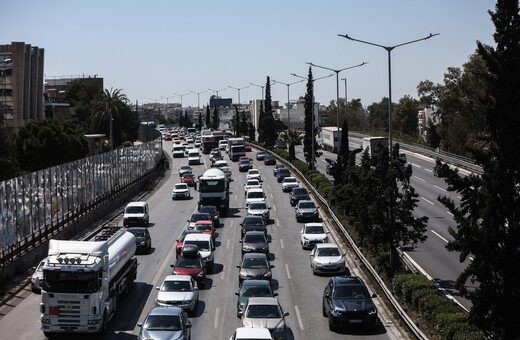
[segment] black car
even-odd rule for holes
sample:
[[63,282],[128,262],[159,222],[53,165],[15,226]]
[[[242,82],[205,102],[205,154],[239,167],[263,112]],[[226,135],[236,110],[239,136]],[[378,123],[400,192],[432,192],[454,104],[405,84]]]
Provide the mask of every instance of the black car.
[[276,177],[277,177],[277,182],[280,183],[282,182],[285,177],[290,177],[290,173],[289,169],[285,168],[280,168],[278,169]]
[[152,242],[151,241],[151,237],[149,232],[147,228],[141,227],[131,227],[126,230],[131,233],[135,236],[136,240],[136,253],[147,253],[150,251]]
[[270,264],[269,260],[266,254],[262,253],[248,253],[243,256],[242,260],[241,265],[236,267],[240,269],[239,274],[239,282],[241,285],[242,281],[250,279],[265,280],[271,281],[272,275],[271,270],[274,266]]
[[436,177],[446,177],[449,169],[449,167],[446,163],[438,162],[437,162],[433,169],[433,175]]
[[246,232],[251,231],[260,231],[267,235],[267,228],[265,224],[264,220],[262,216],[246,216],[241,224],[241,237],[243,238]]
[[268,154],[267,154],[264,159],[264,165],[275,165],[276,163],[276,159],[274,155]]
[[310,196],[309,193],[306,188],[301,187],[297,187],[292,189],[290,196],[290,202],[291,206],[295,206],[298,202],[300,200],[310,200]]
[[285,168],[287,167],[283,164],[275,164],[274,168],[273,169],[273,174],[276,178],[279,169],[284,168]]
[[239,163],[239,171],[241,172],[245,172],[252,168],[252,164],[250,160],[248,159],[241,159]]
[[324,291],[323,297],[322,312],[323,316],[328,317],[329,327],[330,330],[335,330],[339,327],[346,325],[356,325],[360,324],[375,329],[378,324],[378,312],[376,307],[372,300],[376,295],[370,295],[366,286],[362,279],[358,277],[332,277],[329,281]]
[[319,222],[320,220],[319,214],[318,207],[312,200],[299,200],[295,208],[295,215],[297,222],[308,221],[314,221]]
[[242,254],[254,252],[259,253],[264,253],[269,254],[269,241],[266,236],[264,232],[260,231],[247,231],[244,236],[240,243],[242,243]]
[[216,206],[211,206],[207,205],[209,206],[200,206],[199,208],[199,212],[202,213],[209,213],[211,217],[213,220],[213,224],[215,228],[219,227],[220,225],[220,218],[219,211]]

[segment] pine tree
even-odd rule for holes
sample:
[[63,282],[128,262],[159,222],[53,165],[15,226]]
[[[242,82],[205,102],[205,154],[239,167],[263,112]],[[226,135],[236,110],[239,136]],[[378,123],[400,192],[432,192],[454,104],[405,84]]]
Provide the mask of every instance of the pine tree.
[[336,162],[332,168],[332,174],[334,178],[334,185],[341,185],[343,182],[343,170],[346,169],[349,158],[349,148],[348,129],[347,120],[345,117],[341,131],[340,147],[338,153]]
[[[314,105],[313,80],[312,70],[310,66],[309,69],[307,87],[307,91],[305,97],[305,101],[304,106],[305,110],[304,123],[304,130],[305,132],[303,144],[304,144],[304,156],[307,163],[311,169],[315,169],[315,166],[313,162],[312,152],[313,142],[314,144],[314,158],[319,157],[320,155],[319,151],[319,146],[316,141],[316,138],[313,139],[313,103]],[[316,129],[314,129],[314,137],[316,134]]]
[[263,121],[263,131],[265,147],[270,148],[274,146],[276,142],[278,136],[278,132],[276,126],[276,122],[273,116],[273,112],[271,95],[270,84],[270,78],[268,75],[265,88],[265,111]]
[[198,124],[198,131],[200,132],[202,128],[202,112],[199,111]]
[[214,107],[213,116],[213,120],[212,125],[213,123],[213,128],[214,130],[218,130],[220,121],[219,120],[219,107],[217,106]]
[[205,122],[206,128],[208,129],[211,127],[210,116],[211,118],[210,109],[209,103],[206,107],[206,111]]

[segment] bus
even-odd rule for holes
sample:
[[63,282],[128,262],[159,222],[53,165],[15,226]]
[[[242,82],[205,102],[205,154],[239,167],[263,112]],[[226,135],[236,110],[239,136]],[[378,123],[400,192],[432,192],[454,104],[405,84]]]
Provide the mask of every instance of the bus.
[[219,141],[224,139],[224,135],[223,133],[218,131],[214,131],[212,134],[216,143],[218,144]]
[[214,136],[210,135],[202,135],[201,138],[201,143],[200,148],[201,152],[205,154],[209,154],[213,148],[216,148],[218,144],[215,140]]

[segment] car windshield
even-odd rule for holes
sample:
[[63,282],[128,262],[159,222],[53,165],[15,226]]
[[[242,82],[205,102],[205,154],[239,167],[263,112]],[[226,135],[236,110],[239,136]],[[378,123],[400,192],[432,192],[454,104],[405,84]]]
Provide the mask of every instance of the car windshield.
[[334,247],[325,247],[323,248],[318,248],[317,251],[317,255],[320,256],[340,256],[340,252],[338,248]]
[[203,232],[210,232],[212,228],[211,229],[212,225],[210,224],[196,224],[195,227],[196,230],[199,230]]
[[369,294],[365,286],[345,286],[339,285],[335,287],[334,292],[333,294],[334,298],[353,299],[367,299],[369,298]]
[[262,203],[264,202],[260,203],[251,203],[249,207],[250,207],[251,210],[263,210],[267,209],[266,203]]
[[249,170],[248,174],[251,174],[249,175],[254,174],[259,174],[259,171],[257,170]]
[[295,188],[295,190],[294,188],[292,192],[293,194],[294,195],[304,195],[308,194],[307,190],[304,188]]
[[267,262],[265,258],[249,258],[245,257],[242,266],[243,268],[252,269],[260,269],[267,268]]
[[248,191],[247,198],[264,198],[264,194],[263,192],[255,191]]
[[239,165],[249,165],[250,163],[250,161],[248,160],[241,160]]
[[179,240],[179,242],[183,242],[185,238],[188,234],[196,233],[200,233],[200,231],[188,230],[190,231],[184,231],[181,236]]
[[161,287],[160,291],[167,292],[190,292],[191,290],[191,285],[189,281],[165,281]]
[[129,229],[128,231],[132,233],[136,238],[140,237],[143,238],[145,237],[145,233],[144,230],[133,230]]
[[180,317],[177,315],[149,315],[144,324],[143,328],[150,331],[178,331],[182,330]]
[[248,218],[246,217],[243,224],[246,225],[263,225],[263,219],[261,217],[257,218]]
[[185,179],[193,179],[194,177],[194,175],[190,173],[186,174],[184,174],[182,178]]
[[285,178],[284,181],[286,183],[293,183],[297,182],[296,178]]
[[188,166],[182,166],[181,165],[180,170],[190,170],[192,169]]
[[217,208],[213,207],[205,206],[207,207],[202,207],[200,208],[200,212],[202,212],[212,214],[216,214],[216,209]]
[[186,189],[188,188],[186,184],[175,184],[175,189],[178,190]]
[[262,233],[258,234],[246,234],[244,239],[244,243],[266,243],[265,235]]
[[126,208],[126,212],[132,214],[144,213],[144,208],[140,206],[131,206]]
[[246,185],[249,186],[259,185],[259,181],[257,180],[249,180]]
[[267,285],[251,286],[244,285],[243,287],[240,295],[244,297],[272,297],[272,293],[270,288]]
[[201,268],[201,262],[199,258],[197,257],[189,258],[191,257],[178,257],[176,262],[175,267],[186,268]]
[[246,317],[251,318],[281,318],[282,316],[281,312],[278,306],[276,305],[250,305],[247,310],[246,315]]
[[302,202],[304,203],[300,203],[299,207],[304,209],[308,209],[315,208],[315,204],[312,202]]
[[305,229],[305,233],[308,234],[324,234],[325,232],[323,226],[307,226]]
[[202,220],[211,220],[210,215],[207,213],[196,213],[194,214],[193,214],[190,220],[190,222],[196,222]]
[[197,245],[200,252],[201,251],[209,251],[209,241],[199,240],[201,241],[190,240],[184,242],[184,245],[188,244]]

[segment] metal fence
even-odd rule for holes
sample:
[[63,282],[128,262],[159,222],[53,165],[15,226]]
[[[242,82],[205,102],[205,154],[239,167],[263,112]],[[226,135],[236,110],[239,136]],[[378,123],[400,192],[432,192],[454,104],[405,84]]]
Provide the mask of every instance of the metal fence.
[[104,200],[124,190],[130,185],[155,169],[162,156],[162,144],[161,137],[145,143],[104,153],[21,176],[0,183],[0,212],[1,216],[0,233],[0,265],[11,259],[19,249],[39,237],[45,236],[53,230],[87,211]]

